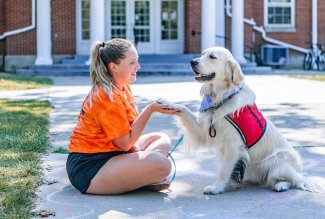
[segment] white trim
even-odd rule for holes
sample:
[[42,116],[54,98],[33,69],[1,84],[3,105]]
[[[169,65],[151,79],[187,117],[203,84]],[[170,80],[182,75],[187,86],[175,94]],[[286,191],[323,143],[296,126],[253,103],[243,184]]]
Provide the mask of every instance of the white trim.
[[90,39],[88,40],[83,40],[82,37],[82,16],[81,12],[82,6],[81,1],[83,0],[76,0],[76,53],[82,55],[89,55],[90,53],[90,45],[91,47]]
[[4,32],[1,36],[0,34],[0,40],[1,40],[9,36],[15,35],[18,34],[31,30],[35,28],[35,25],[36,21],[35,23],[36,15],[35,17],[36,11],[35,1],[37,0],[32,0],[31,3],[32,1],[32,6],[31,10],[32,16],[32,24],[29,26],[15,30],[11,31]]
[[[269,3],[268,0],[264,0],[264,25],[266,30],[268,30],[268,32],[272,32],[273,28],[276,32],[280,32],[276,30],[278,29],[277,28],[283,29],[281,28],[290,28],[292,31],[295,27],[295,19],[296,21],[295,14],[296,9],[295,4],[295,0],[291,0],[291,2],[289,3],[285,3],[273,2]],[[268,7],[290,7],[291,11],[291,24],[269,24],[268,21]]]

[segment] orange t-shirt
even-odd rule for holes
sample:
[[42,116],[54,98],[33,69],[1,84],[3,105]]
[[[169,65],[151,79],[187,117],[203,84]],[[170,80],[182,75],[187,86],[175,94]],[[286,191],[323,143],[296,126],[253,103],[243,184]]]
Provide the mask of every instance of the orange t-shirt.
[[70,139],[69,152],[88,153],[96,153],[118,151],[123,151],[111,141],[126,134],[131,131],[131,123],[136,119],[138,115],[136,102],[134,100],[129,86],[124,86],[123,91],[119,91],[113,90],[113,101],[111,101],[105,92],[102,86],[96,86],[93,91],[92,105],[90,108],[89,94],[85,99],[79,116],[78,117],[78,122]]

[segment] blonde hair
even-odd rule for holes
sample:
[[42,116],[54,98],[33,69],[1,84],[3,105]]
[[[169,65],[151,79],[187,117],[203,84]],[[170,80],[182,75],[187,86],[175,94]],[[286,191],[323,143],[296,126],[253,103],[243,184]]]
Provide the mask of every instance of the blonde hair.
[[90,105],[92,105],[92,100],[94,88],[98,85],[102,85],[105,92],[112,102],[113,100],[113,96],[112,92],[115,87],[113,83],[113,78],[108,66],[110,62],[111,63],[119,64],[124,57],[125,59],[125,53],[135,46],[129,41],[124,39],[119,38],[115,38],[105,42],[96,41],[92,49],[91,56],[90,76],[91,82],[91,89],[89,97],[90,99]]

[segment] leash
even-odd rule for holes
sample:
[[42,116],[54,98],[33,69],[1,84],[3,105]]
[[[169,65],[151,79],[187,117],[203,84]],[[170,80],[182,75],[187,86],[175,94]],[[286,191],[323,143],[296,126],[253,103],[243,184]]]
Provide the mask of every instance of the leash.
[[169,183],[173,182],[176,176],[176,164],[174,159],[171,154],[173,153],[183,140],[184,136],[184,134],[183,134],[176,143],[172,149],[168,152],[167,157],[168,158],[170,158],[174,167],[174,172],[172,177],[170,178],[172,179],[168,179],[168,180]]

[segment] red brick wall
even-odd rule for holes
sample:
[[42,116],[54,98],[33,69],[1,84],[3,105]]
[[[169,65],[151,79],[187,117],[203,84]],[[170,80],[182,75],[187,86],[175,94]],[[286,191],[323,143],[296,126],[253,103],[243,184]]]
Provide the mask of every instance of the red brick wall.
[[[4,4],[5,4],[6,11],[5,16],[5,20],[6,24],[5,31],[9,31],[19,29],[28,26],[32,24],[32,8],[31,0],[6,0]],[[36,30],[34,29],[17,35],[10,36],[6,38],[6,49],[8,55],[20,54],[24,55],[29,54],[36,54],[36,41],[35,43],[36,35]]]
[[201,1],[199,0],[185,0],[185,53],[200,53],[201,51],[201,35],[199,34],[194,35],[196,36],[192,36],[192,30],[194,30],[198,32],[201,32]]
[[[295,23],[296,32],[267,32],[266,35],[271,38],[292,44],[301,47],[309,48],[305,41],[311,41],[311,0],[300,1],[296,0],[296,14],[295,19],[296,25]],[[253,18],[257,24],[257,26],[264,26],[264,1],[245,0],[245,18]],[[245,24],[245,42],[250,44],[252,35],[251,32],[252,29],[250,25]],[[258,49],[262,44],[269,43],[262,40],[260,32],[255,32],[256,40],[256,45]],[[321,4],[325,4],[324,0]]]
[[[4,0],[0,0],[0,35],[2,35],[5,31],[5,19],[6,21],[5,16],[5,4]],[[4,54],[5,50],[4,49],[4,40],[0,40],[0,56]],[[2,58],[1,56],[0,58]]]
[[[76,28],[75,1],[55,0],[51,0],[52,32],[52,54],[75,54],[76,50]],[[17,29],[31,25],[31,0],[0,0],[0,35],[4,32]],[[266,33],[269,37],[303,47],[308,48],[304,41],[311,41],[311,0],[296,0],[296,27],[297,31],[292,33]],[[192,36],[192,30],[201,31],[201,0],[185,0],[185,53],[200,53],[201,47],[201,35]],[[7,55],[26,54],[36,54],[36,29],[13,36],[7,37],[5,46],[4,40],[0,40],[0,54],[4,53],[6,47]],[[264,25],[264,1],[249,0],[245,0],[245,18],[253,18],[256,22],[258,26]],[[325,1],[318,0],[318,41],[325,44]],[[245,44],[252,45],[252,29],[250,25],[245,24],[244,27]],[[226,15],[226,37],[231,39],[231,21]],[[260,33],[255,32],[257,48],[262,44],[267,43],[262,40]],[[231,42],[228,39],[226,47],[230,49]]]
[[323,44],[325,47],[325,1],[323,0],[319,0],[318,3],[318,42]]
[[76,18],[75,1],[73,0],[68,1],[64,0],[53,0],[51,1],[52,31],[52,54],[76,54]]
[[[52,37],[52,55],[65,54],[75,54],[76,48],[76,28],[75,1],[53,0],[51,2],[51,11],[52,21],[51,25],[52,31],[51,37]],[[1,12],[0,33],[18,29],[31,25],[32,20],[31,4],[31,0],[1,0],[0,2],[1,10],[4,10],[4,13]],[[21,55],[36,54],[36,26],[35,29],[19,34],[7,37],[6,40],[6,50],[8,55]],[[4,44],[4,40],[0,40],[0,51],[1,55],[5,51]],[[5,16],[3,20],[1,16]],[[5,22],[2,26],[1,24]]]

